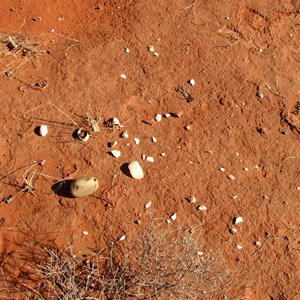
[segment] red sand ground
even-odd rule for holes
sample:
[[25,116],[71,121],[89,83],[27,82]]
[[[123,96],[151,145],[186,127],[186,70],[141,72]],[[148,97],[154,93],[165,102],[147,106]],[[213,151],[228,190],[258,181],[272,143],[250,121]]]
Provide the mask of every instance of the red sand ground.
[[[147,222],[136,225],[134,220],[148,220],[149,212],[144,209],[145,202],[152,201],[151,217],[165,220],[176,211],[177,221],[164,225],[200,228],[203,250],[221,258],[235,274],[230,291],[225,295],[230,299],[300,299],[299,253],[300,247],[299,222],[299,156],[300,117],[295,107],[299,101],[300,5],[295,1],[205,1],[201,0],[151,1],[83,1],[55,1],[13,0],[0,2],[1,34],[27,33],[32,41],[45,43],[40,49],[50,50],[52,54],[44,54],[21,65],[12,77],[5,76],[8,61],[1,60],[1,177],[1,198],[14,195],[13,203],[1,205],[0,249],[3,270],[12,265],[11,271],[22,280],[21,271],[40,246],[74,246],[75,252],[88,253],[89,249],[126,234],[128,243],[145,230]],[[20,191],[26,166],[38,160],[47,160],[42,173],[58,179],[74,178],[84,175],[93,175],[99,178],[101,187],[94,197],[71,199],[57,195],[50,188],[56,179],[40,176],[35,185],[35,196]],[[115,116],[125,123],[130,139],[121,139],[119,130],[112,131],[102,128],[100,132],[93,135],[87,146],[72,140],[74,128],[71,120],[47,102],[49,101],[77,122],[83,119],[89,111],[101,113],[101,122]],[[119,166],[136,159],[140,161],[145,171],[145,179],[136,182],[122,173]],[[168,118],[151,126],[141,121],[151,119],[158,113],[163,114],[169,112],[182,113],[180,118]],[[107,142],[118,140],[116,148],[122,151],[120,159],[107,155]],[[43,138],[34,134],[34,128],[42,124],[49,125],[49,134]],[[194,101],[188,103],[175,89],[181,85],[192,94]],[[45,88],[37,89],[33,84],[42,79],[48,80]],[[141,154],[153,156],[155,163],[142,162]],[[244,222],[234,226],[231,219],[242,215]],[[160,56],[155,57],[146,48],[152,44]],[[192,204],[185,200],[193,194],[198,201]],[[195,208],[201,204],[209,208],[204,213]],[[228,233],[231,227],[237,227],[237,235]],[[186,81],[194,78],[197,84],[190,86]],[[140,145],[134,145],[133,137],[140,138]],[[158,139],[157,143],[150,142],[153,135]],[[235,175],[235,180],[227,179],[228,174]],[[263,94],[263,98],[256,97],[258,91]],[[126,74],[126,79],[121,79],[120,74]],[[259,240],[263,246],[254,245]],[[183,129],[190,124],[191,130]],[[226,172],[218,171],[223,166]]]

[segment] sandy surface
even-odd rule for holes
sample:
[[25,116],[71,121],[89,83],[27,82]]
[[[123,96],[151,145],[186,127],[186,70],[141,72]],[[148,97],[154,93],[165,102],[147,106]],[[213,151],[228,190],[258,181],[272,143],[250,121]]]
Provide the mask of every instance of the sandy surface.
[[[300,69],[299,59],[300,15],[298,1],[228,1],[90,1],[54,1],[14,0],[0,2],[0,37],[9,36],[28,39],[22,49],[29,47],[37,52],[27,54],[10,49],[2,43],[1,53],[1,109],[0,114],[1,200],[13,195],[13,202],[1,204],[0,250],[3,269],[22,281],[26,274],[23,270],[43,247],[66,247],[72,244],[76,253],[89,253],[92,248],[103,246],[110,240],[116,240],[124,233],[128,245],[148,227],[149,219],[166,227],[192,228],[201,234],[202,251],[220,258],[233,273],[232,282],[223,295],[227,299],[300,299],[299,272],[300,237],[299,232],[300,187],[299,174],[300,153],[299,148],[300,117],[298,112]],[[52,187],[57,180],[78,178],[85,175],[98,177],[101,186],[94,196],[75,199],[56,194]],[[121,165],[138,159],[146,175],[142,180],[134,180],[123,173]],[[88,142],[75,141],[72,134],[79,127],[84,127],[92,133]],[[117,117],[125,128],[111,130],[103,124],[112,117]],[[121,158],[112,158],[107,142],[118,141],[114,149],[121,151]],[[92,132],[86,118],[93,118],[100,123],[100,132]],[[49,134],[40,138],[34,128],[44,124],[48,126]],[[182,86],[194,99],[190,102],[175,90]],[[34,194],[24,191],[24,179],[31,180]],[[153,121],[155,114],[174,113],[158,122]],[[243,217],[243,223],[233,225],[233,217]],[[142,161],[142,155],[154,157],[154,162]],[[119,137],[123,130],[128,130],[129,139]],[[176,221],[166,222],[174,212],[177,216]],[[191,203],[186,199],[194,195],[198,202]],[[207,211],[197,210],[198,205],[206,205]],[[45,166],[31,164],[46,160]],[[158,56],[147,49],[152,45]],[[43,174],[26,172],[30,168]],[[151,209],[143,207],[152,200]],[[238,229],[234,235],[228,231],[232,228]],[[134,138],[140,138],[139,146],[134,143]],[[195,85],[188,84],[190,79],[195,79]]]

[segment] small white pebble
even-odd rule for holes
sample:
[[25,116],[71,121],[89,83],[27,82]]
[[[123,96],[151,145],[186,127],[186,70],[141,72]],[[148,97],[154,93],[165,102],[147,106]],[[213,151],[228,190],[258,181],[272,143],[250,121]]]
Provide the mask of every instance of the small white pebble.
[[240,155],[239,152],[236,152],[236,156],[239,156]]
[[148,209],[151,207],[152,203],[152,201],[150,201],[145,204],[145,208]]
[[225,168],[224,167],[220,167],[218,170],[222,172],[226,171],[225,170]]
[[244,171],[248,171],[250,170],[246,167],[244,167],[243,169]]
[[225,17],[226,20],[230,20],[230,17],[228,16]]
[[51,29],[50,31],[51,33],[55,32],[55,29]]
[[126,239],[126,237],[127,236],[123,235],[117,240],[122,241]]
[[192,126],[191,125],[187,125],[183,128],[186,130],[191,130],[192,128]]
[[85,235],[88,235],[88,232],[86,231],[81,232]]
[[237,229],[233,228],[232,228],[228,231],[233,235],[237,233]]
[[149,46],[148,47],[148,51],[153,52],[155,51],[154,48],[155,47],[151,45]]
[[230,174],[226,176],[228,177],[227,178],[231,180],[235,180],[236,179],[234,175]]
[[236,195],[231,197],[234,199],[237,199],[239,197]]
[[196,82],[195,81],[194,79],[191,79],[188,81],[190,85],[194,86]]
[[203,205],[201,205],[197,207],[198,210],[203,211],[207,210],[207,207]]
[[160,122],[162,119],[162,115],[161,114],[157,114],[154,118],[156,122]]
[[168,118],[172,115],[170,113],[166,113],[165,115],[164,113],[164,117]]
[[113,150],[109,152],[116,158],[120,157],[121,155],[121,151],[119,150]]
[[123,131],[121,134],[121,137],[124,138],[129,138],[129,135],[127,131]]
[[129,48],[125,48],[125,52],[128,53],[130,52],[130,49]]
[[146,159],[147,162],[152,162],[150,163],[154,162],[154,158],[150,156],[147,156]]
[[176,213],[175,213],[171,215],[170,218],[170,219],[174,221],[175,219],[176,221],[177,215]]
[[203,253],[205,252],[199,251],[198,250],[197,255],[201,256],[205,254]]
[[168,223],[172,222],[168,219],[165,221]]
[[238,224],[243,222],[243,218],[239,216],[240,217],[235,217],[233,220],[233,224]]
[[190,196],[189,199],[190,204],[191,203],[195,203],[197,200],[195,196]]
[[154,51],[156,52],[153,52],[153,56],[158,57],[159,56],[158,52]]
[[240,245],[236,245],[237,249],[240,250],[244,248]]
[[300,191],[300,186],[299,187],[298,185],[297,190]]
[[39,128],[39,135],[43,137],[45,137],[48,133],[48,129],[47,125],[41,125]]
[[156,144],[157,140],[155,137],[153,137],[151,138],[152,142],[155,142]]
[[260,48],[259,51],[261,54],[263,51],[263,49]]
[[136,145],[139,145],[140,144],[140,140],[138,138],[134,138],[134,141]]
[[166,153],[162,152],[161,154],[160,152],[160,156],[164,157],[165,155],[166,157]]
[[121,126],[121,124],[118,118],[114,117],[112,120],[112,125],[115,126]]
[[121,74],[120,77],[124,79],[128,78],[127,77],[125,74]]
[[256,241],[255,244],[255,245],[259,247],[263,245],[262,244],[260,241]]

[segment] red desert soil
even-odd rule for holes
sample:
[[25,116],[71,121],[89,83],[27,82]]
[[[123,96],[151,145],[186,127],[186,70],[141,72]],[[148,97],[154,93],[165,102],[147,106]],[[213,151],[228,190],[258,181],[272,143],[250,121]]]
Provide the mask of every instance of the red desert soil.
[[[55,1],[13,0],[0,2],[1,72],[1,137],[1,201],[13,195],[12,203],[2,202],[0,236],[1,265],[3,273],[8,272],[22,282],[24,271],[41,247],[55,247],[62,249],[72,244],[75,254],[90,253],[92,248],[105,246],[108,240],[116,240],[125,234],[124,245],[134,242],[135,238],[146,230],[150,219],[164,227],[200,230],[203,252],[219,258],[232,273],[232,282],[221,299],[300,299],[300,230],[299,226],[300,196],[299,166],[300,100],[300,3],[292,0],[232,1],[177,0],[171,1],[122,0],[118,1],[91,0]],[[57,180],[77,178],[84,175],[95,176],[100,180],[100,188],[93,196],[73,199],[56,194],[51,187]],[[77,124],[84,121],[87,115],[99,118],[101,130],[93,134],[87,143],[77,142],[72,136]],[[43,172],[34,183],[34,195],[24,189],[24,172],[34,163],[45,159],[45,166],[35,165],[30,169]],[[144,169],[145,177],[141,180],[134,180],[122,172],[121,165],[137,159]],[[129,132],[129,139],[119,138],[122,130],[105,128],[104,122],[116,116]],[[14,47],[3,43],[8,35],[36,52],[14,54]],[[121,151],[119,159],[109,155],[107,143],[115,140],[119,143],[114,148]],[[35,133],[35,127],[48,124],[49,134],[42,138]],[[155,114],[178,113],[180,118],[172,116],[152,123]],[[194,101],[188,101],[177,90],[181,86],[192,95]],[[154,157],[154,162],[142,161],[142,154]],[[235,225],[232,220],[240,215],[244,222]],[[176,221],[166,222],[174,212],[177,216]],[[198,202],[191,203],[186,199],[194,195]],[[207,211],[197,210],[198,205],[206,205]],[[147,201],[152,201],[152,207],[145,209]],[[140,138],[139,146],[134,143],[134,138]],[[157,56],[147,48],[152,45]],[[232,228],[237,228],[236,234],[229,233]],[[188,84],[190,79],[195,79],[195,85]]]

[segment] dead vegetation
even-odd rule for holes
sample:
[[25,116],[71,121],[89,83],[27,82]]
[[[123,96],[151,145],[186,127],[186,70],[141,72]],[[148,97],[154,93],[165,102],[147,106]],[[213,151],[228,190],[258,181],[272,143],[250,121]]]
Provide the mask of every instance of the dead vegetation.
[[[34,282],[35,286],[29,283],[16,291],[28,297],[25,299],[64,299],[68,300],[81,299],[187,299],[225,299],[226,287],[231,285],[232,276],[217,258],[199,251],[200,247],[199,241],[190,234],[179,229],[175,231],[170,230],[156,231],[152,226],[148,231],[136,240],[132,241],[131,247],[127,248],[121,247],[126,242],[110,242],[107,248],[96,252],[90,256],[76,257],[71,247],[63,251],[55,249],[46,249],[46,257],[35,268],[40,280],[36,287],[37,281]],[[12,294],[14,290],[6,287],[4,292]]]

